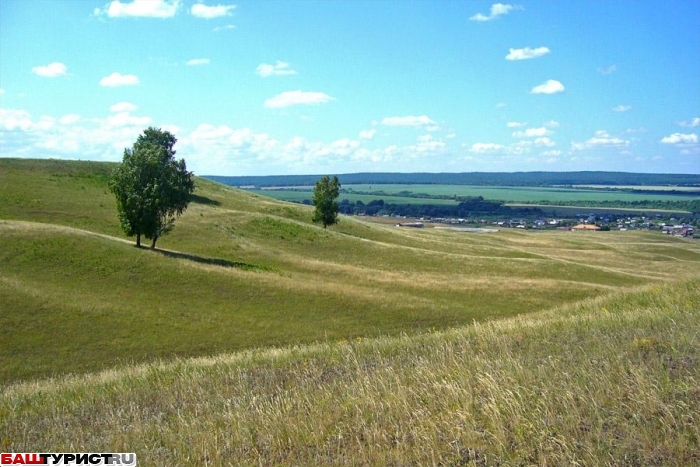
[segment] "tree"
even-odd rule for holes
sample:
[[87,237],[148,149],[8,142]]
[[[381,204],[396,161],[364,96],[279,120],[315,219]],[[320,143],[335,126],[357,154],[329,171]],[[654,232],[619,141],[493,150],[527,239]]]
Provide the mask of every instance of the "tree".
[[185,211],[189,203],[194,187],[193,173],[187,171],[184,159],[176,160],[173,147],[177,140],[170,132],[150,127],[139,136],[131,149],[125,149],[122,163],[114,170],[109,185],[110,189],[116,196],[120,225],[127,236],[136,236],[136,245],[141,247],[141,236],[152,240],[151,248],[155,248],[158,239],[172,230],[175,219]]
[[322,222],[325,229],[328,225],[336,224],[338,220],[339,205],[337,200],[340,192],[340,184],[337,176],[333,176],[332,180],[329,176],[325,176],[316,182],[314,190],[313,203],[315,207],[313,222]]

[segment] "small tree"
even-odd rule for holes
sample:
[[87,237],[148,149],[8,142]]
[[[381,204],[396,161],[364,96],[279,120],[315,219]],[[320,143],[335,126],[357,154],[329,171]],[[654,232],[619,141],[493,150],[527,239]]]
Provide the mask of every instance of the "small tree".
[[339,205],[337,200],[340,192],[340,184],[337,176],[333,176],[332,180],[329,176],[323,176],[316,184],[314,190],[313,203],[315,207],[313,222],[322,222],[325,229],[328,225],[336,224],[338,220]]
[[138,138],[132,149],[125,149],[122,162],[114,171],[109,185],[110,189],[116,196],[120,225],[127,236],[136,236],[136,245],[141,247],[141,235],[152,240],[151,248],[155,248],[157,240],[172,229],[175,219],[186,210],[194,187],[193,173],[187,171],[185,161],[175,159],[173,147],[177,140],[170,132],[150,127]]

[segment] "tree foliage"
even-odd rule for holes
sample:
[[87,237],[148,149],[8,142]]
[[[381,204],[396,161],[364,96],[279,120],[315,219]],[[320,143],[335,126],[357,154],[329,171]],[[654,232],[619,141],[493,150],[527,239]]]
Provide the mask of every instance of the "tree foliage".
[[340,192],[340,183],[337,176],[325,176],[316,182],[314,190],[313,201],[315,208],[313,222],[318,222],[322,223],[324,228],[337,223],[338,219],[339,206],[338,199]]
[[122,162],[114,171],[109,185],[110,189],[116,196],[120,225],[127,236],[136,236],[136,245],[141,246],[141,236],[152,240],[151,248],[155,248],[157,240],[171,230],[175,221],[187,208],[194,185],[193,173],[187,171],[184,159],[176,160],[173,147],[177,140],[170,132],[150,127],[139,136],[131,149],[125,149]]

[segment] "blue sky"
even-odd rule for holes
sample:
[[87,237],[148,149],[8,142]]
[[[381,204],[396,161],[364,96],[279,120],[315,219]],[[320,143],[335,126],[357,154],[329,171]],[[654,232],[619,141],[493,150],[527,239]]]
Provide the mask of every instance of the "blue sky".
[[198,175],[334,174],[365,171],[428,172],[601,170],[700,174],[700,0],[532,1],[495,3],[491,1],[372,1],[84,0],[4,0],[0,2],[0,156],[120,161],[124,151],[148,125],[170,130],[178,139],[176,151]]

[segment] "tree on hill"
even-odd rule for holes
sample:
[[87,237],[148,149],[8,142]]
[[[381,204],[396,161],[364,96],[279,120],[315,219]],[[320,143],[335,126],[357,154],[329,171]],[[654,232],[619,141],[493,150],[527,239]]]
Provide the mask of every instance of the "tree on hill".
[[173,147],[177,140],[174,135],[167,131],[150,127],[139,136],[131,149],[125,149],[122,162],[113,172],[109,185],[110,189],[116,196],[120,225],[127,236],[136,236],[136,245],[141,247],[141,236],[152,240],[151,248],[155,248],[157,240],[172,229],[175,219],[185,211],[189,203],[191,194],[194,190],[194,174],[187,171],[184,159],[176,160]]
[[332,180],[330,176],[325,176],[316,182],[314,190],[313,201],[315,208],[313,222],[318,222],[322,223],[324,228],[337,223],[338,219],[339,206],[338,199],[340,191],[340,184],[337,176],[333,176]]

